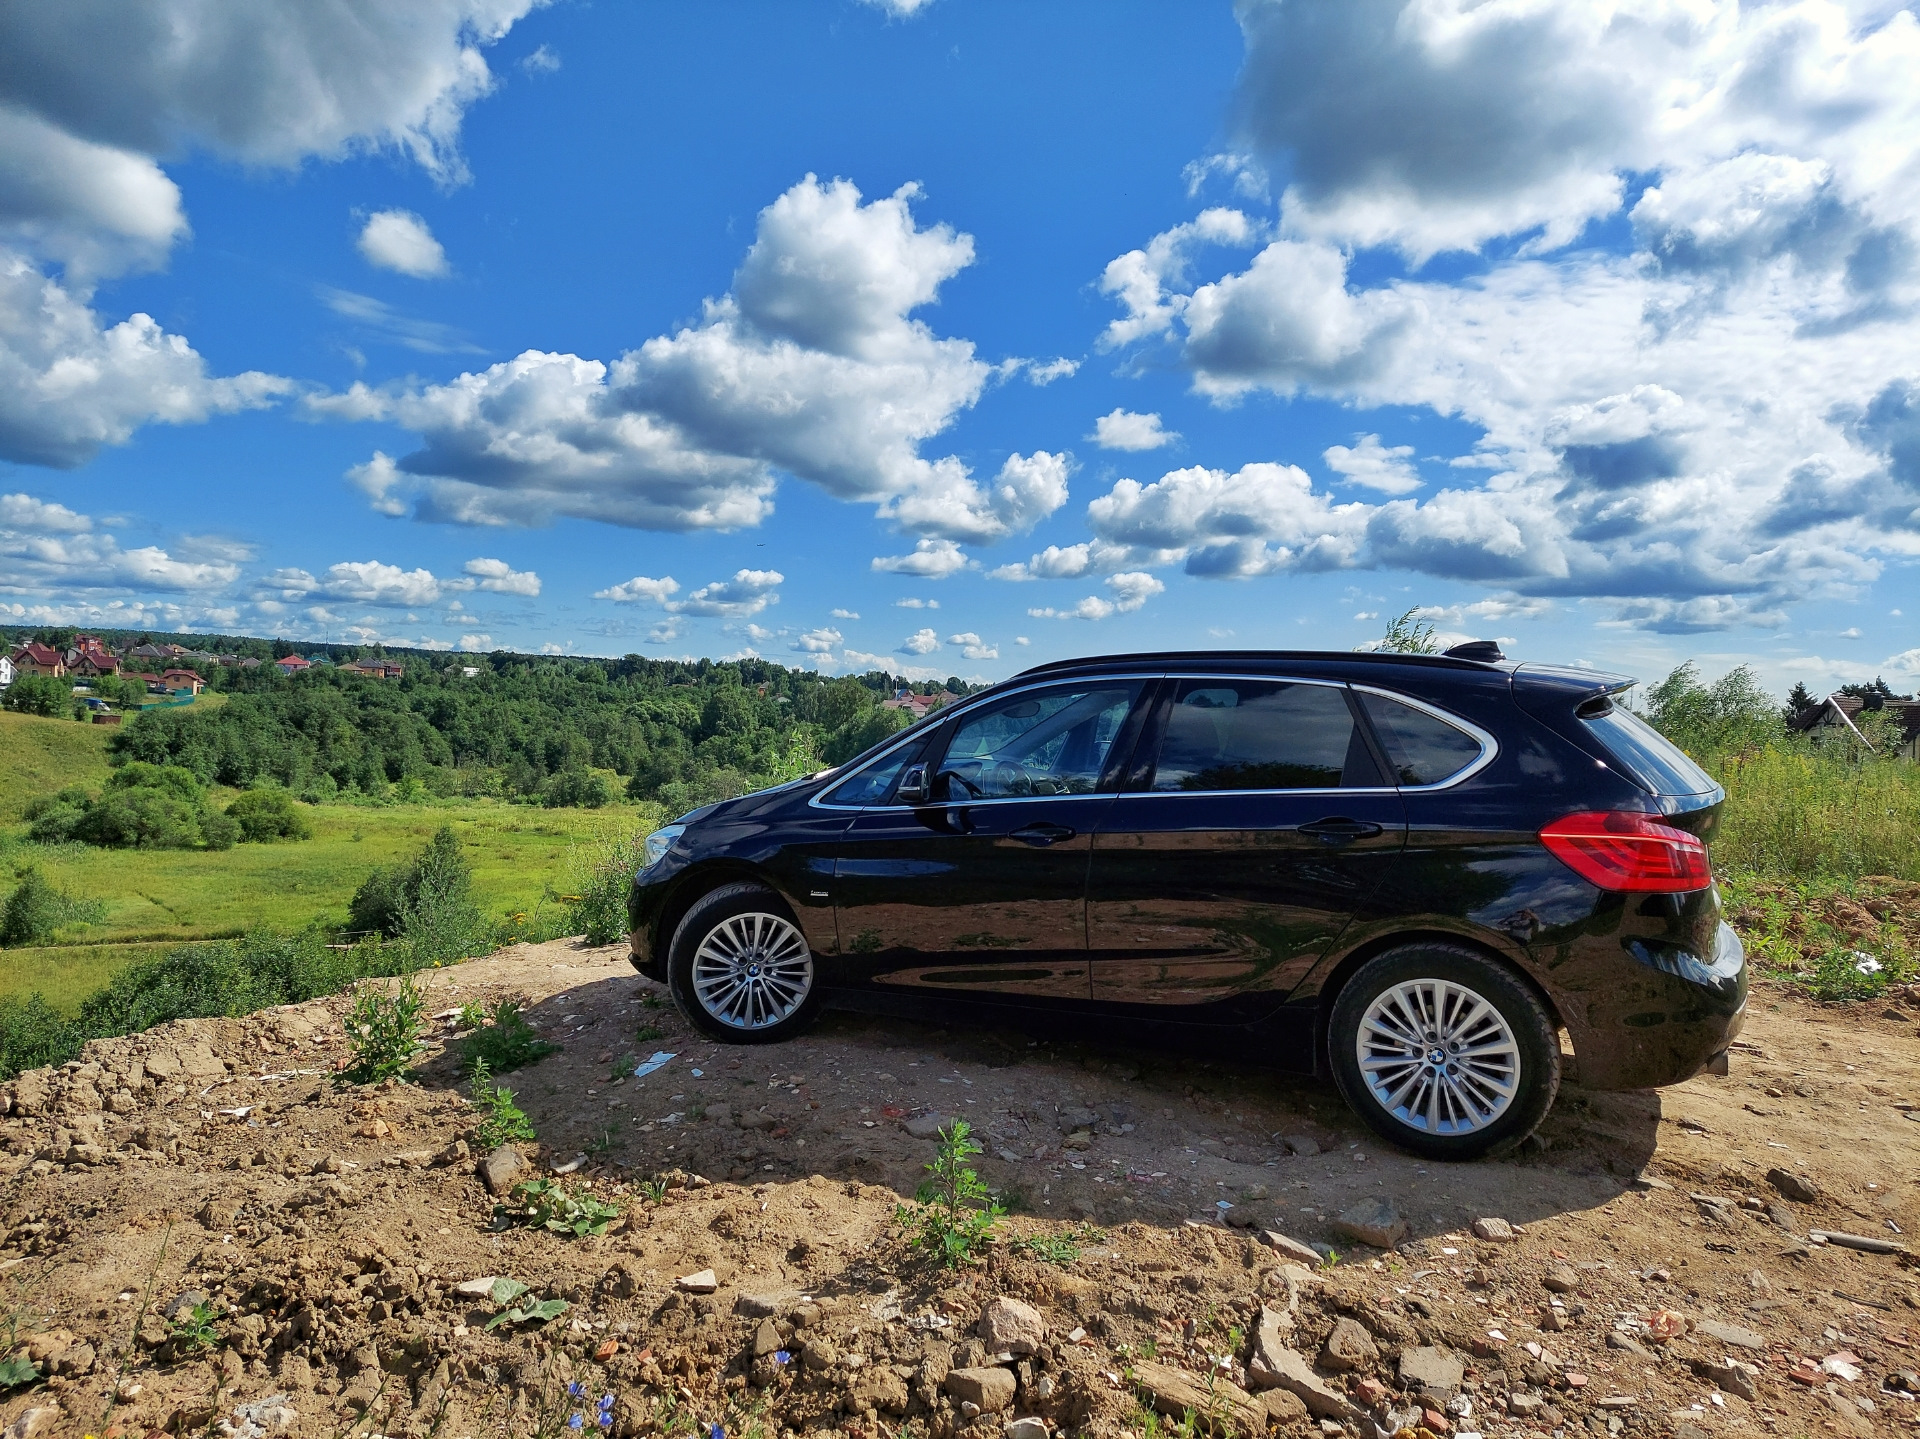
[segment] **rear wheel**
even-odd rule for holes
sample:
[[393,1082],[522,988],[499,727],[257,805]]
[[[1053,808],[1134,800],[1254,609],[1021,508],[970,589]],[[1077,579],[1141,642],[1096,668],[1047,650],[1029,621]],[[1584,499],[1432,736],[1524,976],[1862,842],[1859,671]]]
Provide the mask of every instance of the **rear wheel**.
[[1334,1005],[1328,1037],[1335,1080],[1349,1104],[1372,1129],[1398,1146],[1434,1159],[1471,1159],[1512,1147],[1538,1126],[1553,1103],[1561,1077],[1556,1030],[1543,1004],[1521,980],[1495,961],[1463,947],[1435,943],[1409,945],[1371,958],[1343,987]]
[[668,961],[669,987],[680,1010],[701,1033],[722,1042],[749,1044],[778,1042],[796,1034],[812,1023],[819,1007],[814,957],[781,898],[758,884],[736,883],[717,889],[694,904],[675,930]]

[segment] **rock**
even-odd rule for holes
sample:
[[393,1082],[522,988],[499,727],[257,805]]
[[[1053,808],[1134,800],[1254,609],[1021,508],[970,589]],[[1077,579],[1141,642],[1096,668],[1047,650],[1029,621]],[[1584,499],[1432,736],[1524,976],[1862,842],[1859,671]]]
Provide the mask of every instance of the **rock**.
[[963,1403],[974,1403],[982,1413],[999,1412],[1012,1404],[1016,1390],[1016,1378],[1010,1370],[997,1366],[951,1369],[941,1383],[944,1391]]
[[4,1432],[4,1439],[35,1439],[39,1436],[52,1433],[55,1426],[62,1413],[56,1406],[32,1406],[21,1411]]
[[1365,1200],[1345,1211],[1332,1221],[1331,1227],[1336,1235],[1381,1249],[1391,1249],[1407,1232],[1407,1225],[1390,1201],[1381,1196]]
[[1495,1217],[1484,1217],[1474,1221],[1472,1231],[1476,1238],[1489,1242],[1503,1243],[1512,1242],[1516,1237],[1514,1230],[1506,1220]]
[[1507,1408],[1510,1415],[1523,1418],[1535,1414],[1545,1405],[1543,1397],[1523,1391],[1517,1391],[1508,1395]]
[[1308,1157],[1317,1155],[1323,1151],[1317,1140],[1307,1135],[1286,1135],[1281,1137],[1281,1142],[1290,1154]]
[[1285,1366],[1284,1355],[1291,1352],[1286,1341],[1293,1328],[1292,1314],[1263,1305],[1256,1327],[1253,1344],[1248,1364],[1249,1381],[1255,1389],[1274,1387],[1279,1381],[1275,1377]]
[[1812,1203],[1819,1199],[1820,1191],[1810,1177],[1781,1167],[1776,1167],[1767,1171],[1766,1178],[1786,1199],[1801,1203]]
[[1021,1300],[1003,1296],[988,1302],[975,1329],[989,1354],[1031,1355],[1039,1348],[1046,1336],[1046,1322],[1037,1309]]
[[870,1408],[893,1414],[903,1414],[908,1406],[910,1397],[905,1380],[888,1365],[878,1365],[861,1370],[847,1386],[846,1397],[857,1412]]
[[1294,1426],[1303,1424],[1311,1416],[1307,1406],[1297,1395],[1288,1390],[1277,1388],[1266,1391],[1260,1398],[1260,1402],[1272,1424],[1283,1432]]
[[1553,1293],[1564,1294],[1577,1292],[1580,1283],[1579,1273],[1569,1265],[1561,1264],[1550,1267],[1542,1279],[1543,1286]]
[[1153,1362],[1135,1362],[1131,1377],[1148,1393],[1157,1412],[1177,1420],[1193,1414],[1197,1428],[1213,1434],[1229,1432],[1251,1439],[1265,1433],[1268,1417],[1265,1407],[1225,1379],[1216,1379],[1210,1387],[1176,1368]]
[[931,1112],[906,1120],[904,1127],[907,1133],[917,1138],[930,1138],[937,1137],[940,1131],[952,1122],[945,1116],[937,1112]]
[[1319,1364],[1326,1369],[1341,1373],[1372,1367],[1379,1360],[1379,1351],[1368,1331],[1351,1318],[1338,1318],[1321,1351]]
[[1262,1241],[1284,1257],[1312,1269],[1318,1269],[1324,1261],[1320,1253],[1305,1244],[1277,1231],[1267,1230],[1261,1234]]
[[1768,1205],[1766,1211],[1770,1220],[1778,1227],[1788,1233],[1796,1233],[1799,1228],[1797,1217],[1785,1205],[1776,1202]]
[[777,1352],[783,1347],[784,1341],[778,1326],[771,1317],[763,1318],[756,1329],[753,1346],[754,1358],[759,1359]]
[[1696,1333],[1713,1339],[1725,1345],[1753,1350],[1760,1350],[1766,1348],[1766,1340],[1762,1335],[1749,1329],[1712,1320],[1701,1320],[1694,1327]]
[[527,1167],[518,1152],[511,1145],[502,1145],[490,1153],[478,1166],[478,1174],[490,1194],[497,1198],[507,1196],[518,1177]]
[[1081,1106],[1070,1106],[1059,1110],[1058,1127],[1064,1135],[1079,1129],[1090,1129],[1099,1122],[1100,1116],[1095,1110]]
[[1431,1391],[1451,1398],[1459,1392],[1464,1376],[1464,1366],[1460,1360],[1445,1350],[1430,1346],[1403,1348],[1399,1359],[1398,1372],[1403,1387],[1418,1391]]
[[769,1131],[777,1126],[777,1121],[774,1116],[758,1111],[747,1111],[739,1115],[736,1121],[739,1128],[750,1131]]
[[1854,1439],[1873,1439],[1878,1431],[1853,1401],[1832,1387],[1821,1392],[1820,1396],[1838,1422],[1837,1426],[1842,1434],[1854,1436]]
[[471,1152],[466,1140],[456,1138],[433,1157],[432,1163],[436,1166],[449,1166],[466,1163],[471,1157]]
[[1006,1439],[1047,1439],[1049,1432],[1046,1422],[1038,1417],[1023,1417],[1012,1421],[1004,1426],[1003,1433]]
[[1749,1401],[1757,1398],[1758,1367],[1733,1359],[1721,1361],[1696,1360],[1692,1366],[1695,1373],[1719,1389]]
[[1251,1208],[1245,1205],[1233,1205],[1221,1212],[1222,1221],[1230,1227],[1250,1230],[1258,1227],[1258,1220]]
[[454,1287],[454,1292],[459,1295],[472,1298],[485,1299],[490,1298],[493,1287],[497,1281],[498,1276],[483,1276],[458,1283]]
[[718,1281],[714,1270],[709,1268],[676,1278],[675,1287],[684,1292],[699,1294],[712,1294],[718,1289]]
[[1249,1382],[1262,1390],[1283,1389],[1298,1398],[1313,1416],[1345,1423],[1366,1418],[1365,1413],[1322,1380],[1304,1356],[1284,1346],[1260,1346],[1248,1366]]
[[802,1353],[807,1369],[814,1372],[823,1372],[832,1368],[838,1363],[839,1355],[836,1347],[828,1336],[821,1335],[810,1339],[805,1345]]
[[735,1299],[733,1311],[737,1316],[753,1318],[764,1318],[777,1315],[795,1296],[793,1291],[779,1292],[741,1293]]

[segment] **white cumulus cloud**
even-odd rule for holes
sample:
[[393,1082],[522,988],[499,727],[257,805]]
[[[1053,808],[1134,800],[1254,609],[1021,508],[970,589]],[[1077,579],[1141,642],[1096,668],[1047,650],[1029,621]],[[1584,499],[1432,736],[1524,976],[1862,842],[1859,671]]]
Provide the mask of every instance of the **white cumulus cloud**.
[[951,540],[926,538],[917,542],[913,552],[903,555],[876,557],[870,562],[874,572],[901,574],[933,579],[942,579],[968,567],[970,562],[958,544]]
[[515,571],[505,561],[491,558],[476,558],[466,562],[463,568],[466,575],[472,577],[479,590],[526,597],[537,597],[541,592],[541,581],[537,573],[530,571]]
[[368,217],[357,241],[357,248],[369,264],[416,278],[441,278],[450,272],[443,247],[420,216],[405,210],[376,211]]
[[1364,434],[1354,446],[1333,445],[1322,452],[1325,463],[1349,482],[1389,494],[1400,494],[1419,488],[1422,482],[1410,459],[1414,452],[1412,446],[1384,446],[1377,434]]
[[898,652],[917,655],[927,655],[941,646],[937,632],[931,628],[922,628],[903,640]]
[[947,637],[946,643],[959,648],[966,659],[977,661],[1000,658],[998,648],[985,642],[978,634],[971,632],[965,632]]
[[673,598],[682,588],[672,577],[654,578],[639,576],[594,593],[594,598],[623,603],[637,603],[657,606],[674,615],[743,619],[759,613],[780,600],[777,588],[786,578],[779,571],[742,569],[729,580],[714,581],[693,591],[683,600]]
[[1160,448],[1179,439],[1178,433],[1164,429],[1160,415],[1156,413],[1138,413],[1117,408],[1097,419],[1094,432],[1088,437],[1102,448],[1125,451],[1147,451]]

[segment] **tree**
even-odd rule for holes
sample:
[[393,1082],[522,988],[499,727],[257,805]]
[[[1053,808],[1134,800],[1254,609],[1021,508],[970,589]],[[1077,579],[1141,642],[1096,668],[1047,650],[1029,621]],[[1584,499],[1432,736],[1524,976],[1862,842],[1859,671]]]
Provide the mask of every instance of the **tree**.
[[25,675],[17,678],[5,691],[5,708],[18,713],[53,718],[66,716],[73,703],[71,682],[63,679],[41,675]]
[[1813,695],[1802,682],[1797,682],[1788,694],[1784,713],[1784,717],[1790,720],[1821,702],[1819,698]]
[[226,816],[238,824],[241,839],[252,842],[271,842],[279,840],[302,840],[312,837],[311,825],[291,795],[282,789],[255,789],[241,794],[227,807]]
[[1372,647],[1375,653],[1401,653],[1429,655],[1439,653],[1441,648],[1435,634],[1433,622],[1419,618],[1421,607],[1412,607],[1390,621],[1381,639]]
[[1869,684],[1851,683],[1839,687],[1837,694],[1858,698],[1862,701],[1862,710],[1868,712],[1879,711],[1890,700],[1909,700],[1911,696],[1895,694],[1880,676]]
[[1783,726],[1779,704],[1760,686],[1750,666],[1738,666],[1710,685],[1701,682],[1694,662],[1684,663],[1647,691],[1645,717],[1666,736],[1696,758],[1717,751],[1754,749],[1781,734]]

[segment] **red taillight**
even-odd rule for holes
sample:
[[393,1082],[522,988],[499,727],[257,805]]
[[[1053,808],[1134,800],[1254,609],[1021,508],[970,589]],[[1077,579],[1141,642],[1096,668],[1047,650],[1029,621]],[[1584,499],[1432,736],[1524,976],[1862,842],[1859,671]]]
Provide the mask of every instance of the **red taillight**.
[[1705,888],[1713,883],[1706,845],[1696,836],[1638,812],[1576,812],[1547,825],[1539,834],[1547,849],[1590,883],[1607,890],[1639,892],[1684,892]]

